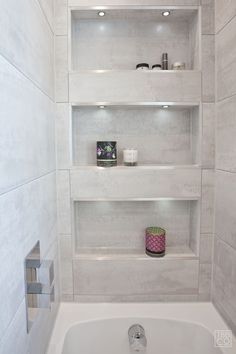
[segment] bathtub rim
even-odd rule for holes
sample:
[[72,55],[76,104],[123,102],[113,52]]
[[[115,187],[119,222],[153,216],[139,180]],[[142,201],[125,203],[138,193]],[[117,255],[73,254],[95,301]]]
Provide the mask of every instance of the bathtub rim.
[[[62,302],[59,308],[55,323],[46,354],[62,354],[63,347],[65,338],[69,330],[73,327],[77,325],[101,320],[133,318],[158,319],[169,320],[194,324],[200,326],[213,335],[215,330],[226,330],[230,329],[217,311],[212,303],[204,302],[170,302],[166,303],[156,302],[138,302],[122,303],[118,302],[108,303],[97,303],[89,302],[85,303]],[[221,348],[223,354],[234,354],[236,346],[236,339],[233,335],[233,348]],[[138,313],[136,312],[138,308]]]

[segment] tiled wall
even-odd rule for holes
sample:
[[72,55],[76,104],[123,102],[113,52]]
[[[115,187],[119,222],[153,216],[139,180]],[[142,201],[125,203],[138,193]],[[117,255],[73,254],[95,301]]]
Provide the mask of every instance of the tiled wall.
[[216,193],[215,228],[214,263],[213,270],[213,301],[218,309],[236,333],[236,258],[236,223],[235,219],[236,201],[236,143],[235,139],[236,129],[236,49],[235,45],[236,31],[236,2],[228,0],[216,0],[216,59],[217,103],[216,107],[217,111],[216,134]]
[[[56,213],[55,133],[54,94],[54,36],[53,21],[54,7],[53,0],[2,0],[1,4],[0,19],[0,85],[1,89],[0,110],[0,266],[0,311],[1,315],[0,328],[0,354],[43,354],[51,331],[57,310],[58,291],[57,242]],[[24,259],[35,244],[40,239],[42,258],[55,260],[56,301],[50,310],[42,310],[28,335],[26,328],[26,315],[24,277]]]
[[[84,91],[79,72],[69,75],[68,62],[68,6],[82,6],[99,5],[99,0],[95,3],[88,0],[56,0],[56,6],[56,89],[57,115],[56,125],[57,137],[58,200],[61,283],[61,298],[68,301],[91,300],[101,301],[108,300],[134,301],[141,300],[210,300],[212,265],[214,197],[215,140],[214,135],[215,113],[215,61],[214,0],[147,0],[141,5],[193,5],[202,6],[202,71],[202,88],[200,84],[201,74],[197,71],[188,73],[194,80],[189,79],[187,83],[182,88],[188,92],[188,98],[190,92],[188,85],[190,81],[196,83],[197,91],[193,88],[193,96],[191,100],[202,101],[202,154],[201,187],[202,191],[201,208],[200,253],[199,259],[190,261],[194,276],[188,284],[189,291],[184,292],[184,282],[185,276],[182,272],[182,268],[177,271],[181,291],[174,291],[164,289],[164,293],[159,289],[153,289],[153,293],[142,297],[133,295],[140,292],[134,283],[133,293],[125,296],[121,294],[117,297],[111,294],[107,297],[103,297],[102,285],[106,286],[106,275],[103,271],[107,265],[101,263],[99,268],[91,261],[82,262],[75,259],[74,251],[73,226],[74,228],[71,207],[72,194],[78,191],[74,189],[73,178],[78,172],[71,170],[71,155],[72,143],[70,102],[76,102],[78,95],[82,101]],[[88,272],[89,277],[95,266],[97,274],[93,275],[104,282],[97,292],[97,297],[80,294],[81,285],[86,288],[89,281],[84,275],[80,278],[82,273]],[[134,5],[139,2],[132,0],[126,1],[109,0],[103,1],[104,5]],[[111,101],[110,90],[96,91],[96,102],[99,93],[101,94],[100,101],[106,100]],[[91,94],[90,101],[94,101],[93,90],[96,85],[93,74],[92,78],[93,82],[87,85]],[[181,101],[181,95],[178,91],[175,98],[171,93],[169,100]],[[80,187],[79,193],[89,193],[88,187]],[[117,276],[121,276],[122,268],[118,264],[116,268]],[[128,83],[126,89],[133,78],[126,79]],[[144,98],[139,96],[135,101],[139,101]],[[96,289],[92,288],[91,294],[96,293]],[[122,99],[127,96],[122,91]],[[128,72],[124,75],[132,75],[132,72]],[[86,92],[86,100],[88,101],[88,92]],[[90,79],[88,73],[85,80]],[[111,267],[115,267],[110,259]],[[169,93],[170,85],[167,86]]]

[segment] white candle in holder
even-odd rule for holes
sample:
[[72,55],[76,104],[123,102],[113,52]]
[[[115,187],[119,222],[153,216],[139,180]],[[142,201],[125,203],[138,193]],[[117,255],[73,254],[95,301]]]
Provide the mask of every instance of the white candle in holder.
[[127,166],[135,166],[137,165],[138,157],[138,151],[135,149],[127,149],[123,150],[123,156],[124,164]]

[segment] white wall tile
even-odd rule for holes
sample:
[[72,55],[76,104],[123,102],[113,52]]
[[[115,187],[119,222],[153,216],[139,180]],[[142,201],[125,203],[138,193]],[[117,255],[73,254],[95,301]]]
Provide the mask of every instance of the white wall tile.
[[59,238],[60,260],[60,269],[61,289],[61,293],[62,299],[66,300],[65,299],[64,295],[73,295],[73,280],[72,259],[72,239],[71,235],[60,235]]
[[47,173],[55,169],[55,151],[54,110],[54,106],[53,102],[4,59],[0,56],[0,86],[5,88],[1,92],[0,107],[0,113],[1,117],[0,124],[0,139],[1,143],[0,156],[0,193],[4,192],[39,176]]
[[204,103],[202,106],[202,116],[203,114],[202,121],[202,167],[205,168],[214,168],[215,162],[215,104],[213,103]]
[[49,24],[53,32],[54,30],[54,0],[38,0],[46,17]]
[[202,234],[200,238],[200,263],[203,264],[210,264],[212,263],[213,249],[213,234]]
[[214,213],[214,194],[215,176],[215,172],[216,171],[208,169],[210,170],[202,170],[202,189],[201,210],[201,233],[213,233]]
[[219,100],[229,97],[236,93],[236,48],[235,44],[236,22],[236,15],[229,24],[225,27],[222,30],[216,37],[216,46],[217,66],[216,70],[217,86],[217,95]]
[[215,100],[215,36],[213,35],[203,35],[202,38],[202,101],[205,102],[214,102]]
[[217,169],[225,170],[227,171],[236,172],[236,138],[235,140],[236,132],[236,94],[232,97],[217,103],[217,112],[216,135],[217,144],[216,165]]
[[57,196],[58,204],[58,232],[61,234],[71,234],[71,215],[70,194],[70,183],[69,172],[65,170],[59,170],[61,171],[57,171],[57,192],[58,198]]
[[[138,0],[121,0],[123,1],[117,0],[104,0],[102,5],[120,5],[118,6],[127,5],[140,5],[140,1]],[[68,0],[68,5],[71,6],[93,6],[100,5],[102,4],[98,1],[88,0]],[[200,0],[171,0],[171,5],[175,6],[180,5],[185,5],[189,6],[194,5],[200,5]],[[158,2],[155,0],[145,0],[141,2],[141,5],[157,5],[157,4],[161,6],[164,5],[170,5],[170,0],[158,0]]]
[[71,165],[71,145],[72,145],[70,137],[71,137],[71,130],[72,130],[70,121],[69,104],[59,103],[57,104],[56,105],[56,131],[57,153],[57,168],[60,169],[68,169]]
[[70,96],[69,98],[70,102],[141,102],[147,101],[150,102],[157,101],[196,102],[200,102],[201,88],[201,74],[197,71],[163,72],[144,72],[133,70],[122,71],[111,71],[100,73],[80,72],[69,74]]
[[67,37],[65,36],[56,36],[55,39],[55,59],[56,57],[55,64],[55,98],[56,102],[68,102],[68,68],[67,47]]
[[144,198],[167,197],[200,197],[201,172],[199,168],[182,168],[170,169],[172,168],[156,169],[151,167],[147,168],[140,168],[137,174],[137,168],[107,168],[103,169],[95,167],[91,169],[82,167],[71,170],[71,195],[73,199],[84,198]]
[[131,295],[135,293],[137,295],[170,294],[193,294],[197,292],[198,282],[198,260],[157,260],[150,259],[141,261],[125,260],[117,261],[107,260],[83,261],[73,260],[74,274],[74,288],[75,294],[79,294],[84,295],[88,294],[105,295]]
[[55,178],[54,173],[41,178],[3,195],[0,198],[0,244],[4,246],[0,248],[1,273],[0,274],[1,294],[0,311],[2,320],[0,323],[0,339],[13,318],[25,295],[24,280],[24,259],[39,239],[40,240],[42,253],[44,254],[48,248],[49,240],[52,240],[51,233],[56,221]]
[[214,12],[215,1],[213,0],[201,0],[202,10],[202,34],[215,34],[215,10]]
[[215,3],[216,23],[216,32],[220,31],[236,14],[236,4],[235,0],[216,0]]
[[52,98],[54,94],[54,72],[53,68],[54,58],[54,43],[53,34],[42,11],[41,10],[38,1],[18,0],[20,1],[10,0],[2,0],[1,4],[0,21],[1,25],[0,38],[0,53],[28,77],[31,79]]
[[236,221],[235,217],[236,203],[236,174],[222,171],[216,171],[216,190],[215,223],[215,232],[218,237],[223,240],[236,249]]
[[55,0],[55,34],[58,35],[67,35],[68,30],[67,25],[68,10],[67,9],[67,0]]

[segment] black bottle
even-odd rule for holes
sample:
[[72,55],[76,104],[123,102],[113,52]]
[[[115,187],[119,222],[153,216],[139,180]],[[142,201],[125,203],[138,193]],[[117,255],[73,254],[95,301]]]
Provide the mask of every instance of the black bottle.
[[168,53],[163,53],[162,56],[162,70],[168,70]]

